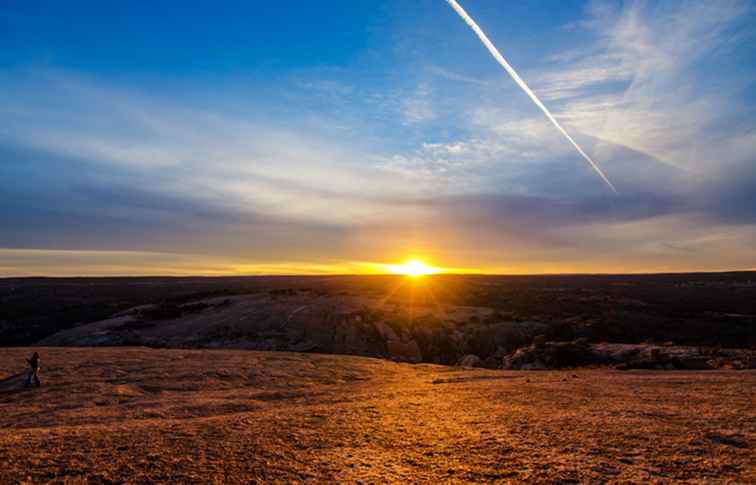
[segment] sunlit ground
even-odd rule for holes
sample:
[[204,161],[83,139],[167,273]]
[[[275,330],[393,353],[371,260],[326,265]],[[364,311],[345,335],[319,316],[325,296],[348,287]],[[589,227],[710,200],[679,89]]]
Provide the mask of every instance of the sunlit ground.
[[[361,357],[230,350],[119,348],[40,348],[45,363],[42,388],[3,393],[0,420],[0,483],[197,483],[423,483],[693,483],[756,483],[756,458],[751,445],[756,437],[756,411],[749,392],[756,384],[756,374],[750,371],[658,372],[619,373],[605,370],[579,370],[526,373],[408,365]],[[0,351],[0,379],[14,375],[33,349],[17,348]]]

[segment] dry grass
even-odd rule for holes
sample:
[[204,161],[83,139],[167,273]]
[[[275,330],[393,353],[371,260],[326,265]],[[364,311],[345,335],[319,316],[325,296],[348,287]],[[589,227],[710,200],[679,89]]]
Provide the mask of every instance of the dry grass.
[[[756,483],[756,407],[754,401],[756,371],[620,372],[600,370],[538,373],[452,369],[427,365],[414,366],[358,357],[220,350],[152,350],[141,348],[41,348],[43,388],[20,391],[13,380],[0,384],[0,482],[127,483],[181,482],[204,483],[290,483],[294,482],[349,483],[509,482],[514,483],[671,483]],[[4,349],[0,355],[0,380],[19,372],[32,349]]]

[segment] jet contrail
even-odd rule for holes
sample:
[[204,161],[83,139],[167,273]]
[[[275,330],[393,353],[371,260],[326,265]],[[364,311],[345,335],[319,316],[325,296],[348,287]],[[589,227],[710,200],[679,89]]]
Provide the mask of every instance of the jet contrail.
[[458,3],[456,0],[447,0],[451,7],[456,11],[475,33],[494,58],[507,72],[512,78],[541,110],[553,124],[588,162],[596,172],[612,190],[616,194],[618,193],[614,186],[599,167],[580,147],[557,121],[545,106],[538,98],[501,54],[476,23]]

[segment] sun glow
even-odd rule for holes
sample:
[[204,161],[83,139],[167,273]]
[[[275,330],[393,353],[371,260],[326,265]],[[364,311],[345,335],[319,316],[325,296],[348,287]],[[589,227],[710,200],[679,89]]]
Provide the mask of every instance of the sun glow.
[[389,266],[390,271],[397,274],[400,274],[412,277],[416,277],[434,274],[440,272],[440,269],[427,265],[421,261],[413,259],[402,264]]

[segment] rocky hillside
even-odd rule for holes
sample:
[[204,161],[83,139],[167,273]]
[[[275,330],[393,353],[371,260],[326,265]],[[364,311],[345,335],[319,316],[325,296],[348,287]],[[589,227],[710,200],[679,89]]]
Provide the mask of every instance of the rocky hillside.
[[[502,276],[440,275],[412,280],[399,276],[317,276],[193,278],[0,278],[0,347],[32,344],[61,331],[105,319],[138,306],[157,306],[155,312],[141,316],[144,321],[161,321],[202,310],[201,306],[188,306],[177,313],[179,307],[217,297],[230,297],[257,294],[282,299],[306,296],[334,299],[336,306],[342,300],[364,300],[369,310],[404,306],[396,319],[405,334],[426,334],[435,327],[421,318],[433,307],[436,321],[466,323],[465,334],[479,333],[468,350],[484,359],[503,348],[512,352],[518,346],[509,327],[519,325],[528,328],[534,324],[545,324],[543,335],[549,340],[563,342],[585,337],[592,342],[633,343],[673,341],[676,345],[733,348],[750,348],[756,346],[756,272],[699,274]],[[483,315],[470,314],[468,322],[445,315],[455,308],[486,309]],[[417,312],[409,312],[408,306],[414,306]]]
[[613,343],[590,343],[587,337],[569,341],[547,341],[547,336],[564,323],[519,319],[486,307],[439,305],[409,305],[370,298],[324,295],[307,290],[285,289],[246,295],[226,296],[135,307],[107,319],[60,332],[42,340],[39,345],[76,346],[142,346],[178,348],[228,348],[360,355],[416,363],[458,364],[469,367],[524,369],[560,368],[584,366],[617,366],[625,368],[706,369],[725,367],[747,368],[756,363],[751,350],[665,345]]
[[500,367],[501,359],[507,352],[531,341],[534,336],[545,331],[547,325],[534,321],[516,321],[497,314],[490,308],[454,306],[408,306],[367,298],[319,295],[306,290],[285,290],[254,294],[195,300],[180,304],[168,303],[136,307],[107,319],[60,332],[42,340],[39,345],[92,346],[142,345],[153,347],[196,348],[229,348],[349,354],[388,358],[399,361],[454,364],[467,354],[481,355],[491,367]]

